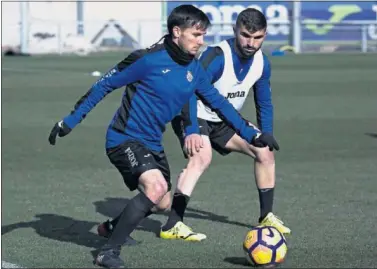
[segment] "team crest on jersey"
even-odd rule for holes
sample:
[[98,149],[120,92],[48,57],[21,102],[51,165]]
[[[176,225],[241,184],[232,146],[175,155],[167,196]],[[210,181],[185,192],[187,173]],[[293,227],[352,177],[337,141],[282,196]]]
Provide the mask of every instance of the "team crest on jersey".
[[191,82],[193,80],[193,76],[191,72],[189,71],[188,70],[187,75],[186,77],[189,82]]

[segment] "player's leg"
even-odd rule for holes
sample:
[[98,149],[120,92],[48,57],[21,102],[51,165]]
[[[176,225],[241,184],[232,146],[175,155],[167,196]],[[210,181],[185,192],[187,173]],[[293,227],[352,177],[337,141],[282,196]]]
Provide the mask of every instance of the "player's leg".
[[195,187],[197,182],[200,177],[210,165],[212,158],[212,149],[210,140],[207,135],[202,135],[203,143],[203,148],[193,156],[189,156],[187,165],[182,171],[179,176],[177,184],[176,193],[180,193],[187,196],[191,196],[192,193]]
[[[199,178],[208,167],[212,159],[212,147],[221,154],[225,155],[231,152],[225,148],[226,142],[233,136],[234,132],[231,128],[218,129],[223,124],[219,123],[213,123],[200,119],[198,119],[204,141],[203,142],[204,145],[196,155],[190,157],[187,165],[180,175],[178,181],[172,204],[172,208],[166,225],[161,228],[160,237],[166,239],[183,239],[189,241],[201,241],[206,239],[206,235],[194,232],[188,226],[183,223],[183,216],[193,190]],[[180,135],[179,128],[174,128],[174,125],[172,126],[175,131],[183,146],[183,137]],[[216,142],[220,142],[223,147],[221,149]],[[216,143],[212,143],[214,138]],[[181,124],[177,124],[177,126],[181,126]]]
[[[121,246],[126,238],[130,235],[145,216],[155,205],[159,204],[162,199],[168,191],[171,185],[170,178],[164,178],[165,171],[161,171],[158,154],[150,151],[141,144],[136,142],[129,142],[122,145],[121,149],[117,149],[118,153],[116,159],[110,152],[109,157],[112,162],[122,173],[125,182],[131,191],[136,189],[143,190],[131,199],[126,206],[121,214],[117,224],[111,234],[107,242],[102,248],[96,259],[97,264],[108,268],[124,266],[123,261],[119,258]],[[169,171],[168,167],[164,170]],[[119,154],[123,159],[119,158]]]
[[[170,207],[172,199],[171,198],[171,193],[169,190],[169,192],[165,194],[165,195],[158,204],[153,207],[150,211],[146,213],[145,218],[153,214],[167,211]],[[116,226],[119,220],[120,216],[120,214],[112,220],[108,220],[100,225],[100,226],[97,228],[101,230],[101,232],[98,232],[100,236],[107,237],[108,237],[111,232],[112,228],[112,227]],[[144,191],[140,185],[138,188],[139,191],[144,192]],[[107,228],[103,228],[102,226],[107,226],[105,227]],[[110,227],[111,228],[108,228],[106,227]]]
[[[141,192],[145,192],[142,184],[138,184],[130,179],[135,176],[129,171],[128,165],[123,162],[128,156],[124,145],[121,145],[113,149],[108,152],[108,156],[110,160],[115,166],[121,174],[123,178],[126,185],[132,190],[136,188]],[[120,214],[112,220],[108,220],[102,223],[97,227],[97,231],[100,236],[108,238],[111,234],[115,226],[118,224],[121,214]],[[152,214],[162,211],[166,211],[170,207],[171,201],[171,196],[170,191],[161,199],[161,201],[153,207],[150,211],[146,212],[145,218]],[[169,166],[166,160],[162,165],[157,161],[156,165],[162,169],[164,177],[170,182],[170,173]],[[138,242],[131,237],[125,239],[124,245],[136,245]],[[142,156],[141,154],[145,150],[141,147],[141,152],[137,152],[138,156]],[[159,153],[153,153],[154,158],[159,158]],[[169,187],[170,190],[170,184]]]
[[267,148],[260,148],[252,146],[238,135],[234,134],[232,138],[226,143],[225,148],[229,150],[239,152],[254,158],[254,169],[255,179],[258,190],[260,205],[260,214],[259,223],[263,225],[272,225],[279,229],[279,231],[285,234],[290,234],[290,229],[284,225],[284,223],[273,214],[274,189],[275,187],[275,162],[274,153]]
[[[98,235],[99,235],[106,238],[110,237],[111,234],[114,228],[118,223],[121,215],[121,212],[118,216],[111,220],[109,219],[99,225],[98,224],[97,231]],[[166,193],[159,203],[152,208],[151,210],[146,213],[145,218],[153,214],[166,211],[170,208],[172,200],[171,197],[171,191],[167,192],[169,193]],[[127,237],[123,245],[132,246],[137,245],[139,242],[134,239],[130,236],[128,237]],[[140,187],[139,191],[143,191]]]
[[259,192],[260,202],[260,217],[263,218],[270,212],[272,212],[273,202],[273,192],[275,185],[275,167],[274,154],[267,148],[256,148],[249,144],[239,136],[236,133],[228,142],[225,147],[229,150],[242,153],[254,158],[254,172],[256,184]]
[[152,209],[152,207],[159,203],[159,202],[167,192],[167,184],[161,172],[157,169],[153,169],[145,172],[139,177],[139,182],[144,188],[144,192],[141,192],[131,199],[124,209],[120,217],[117,225],[116,225],[107,242],[101,249],[96,259],[96,264],[102,266],[109,268],[117,268],[124,265],[124,262],[119,258],[121,247],[125,239],[135,230],[138,225],[144,218],[146,213]]
[[[207,237],[203,234],[193,232],[188,226],[183,223],[184,214],[193,191],[200,177],[210,164],[212,157],[212,152],[211,143],[208,136],[208,127],[205,121],[199,119],[203,141],[203,148],[192,156],[185,155],[188,159],[188,163],[179,176],[176,189],[175,189],[169,217],[166,223],[162,228],[160,233],[160,237],[166,239],[183,239],[189,241],[199,241],[203,240]],[[181,119],[178,117],[172,121],[173,128],[180,141],[182,147],[184,141]]]
[[184,214],[193,191],[200,177],[209,165],[212,157],[212,148],[208,136],[203,136],[204,142],[203,148],[197,153],[189,158],[188,164],[182,171],[179,176],[176,188],[174,192],[172,204],[168,219],[166,223],[162,228],[160,233],[160,237],[166,239],[183,239],[189,241],[200,241],[206,239],[206,235],[193,232],[188,226],[183,223]]
[[164,196],[161,199],[151,210],[147,216],[148,216],[155,213],[168,211],[170,207],[172,202],[171,195],[171,180],[170,169],[169,165],[165,152],[161,152],[159,153],[155,153],[154,155],[154,159],[155,157],[157,167],[162,174],[166,181],[168,185],[168,190]]

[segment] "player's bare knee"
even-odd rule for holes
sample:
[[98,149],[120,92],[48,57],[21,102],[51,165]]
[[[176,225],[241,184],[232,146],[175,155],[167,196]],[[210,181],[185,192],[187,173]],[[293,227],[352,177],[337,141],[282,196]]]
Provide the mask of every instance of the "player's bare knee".
[[260,148],[256,153],[256,161],[262,164],[267,165],[274,165],[275,163],[275,161],[274,152],[269,150],[268,148]]
[[197,171],[204,172],[209,166],[212,160],[212,154],[206,154],[200,153],[191,157],[188,164],[187,168],[189,169],[193,169]]
[[157,196],[158,195],[162,199],[163,197],[166,193],[168,189],[168,187],[166,181],[163,179],[158,179],[154,181],[153,185],[153,189]]
[[162,176],[156,175],[150,175],[148,179],[149,180],[144,180],[144,191],[150,200],[157,204],[158,204],[167,192],[168,190],[168,185],[166,181]]

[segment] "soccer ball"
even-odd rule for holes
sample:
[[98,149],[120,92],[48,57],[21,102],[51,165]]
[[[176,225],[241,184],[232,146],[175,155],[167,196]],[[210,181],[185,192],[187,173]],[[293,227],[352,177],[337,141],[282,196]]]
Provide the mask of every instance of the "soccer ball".
[[250,264],[254,266],[259,266],[274,267],[279,264],[283,262],[286,256],[287,252],[287,246],[285,238],[277,229],[271,226],[264,226],[266,227],[257,226],[250,230],[247,234],[244,240],[243,247],[247,259]]

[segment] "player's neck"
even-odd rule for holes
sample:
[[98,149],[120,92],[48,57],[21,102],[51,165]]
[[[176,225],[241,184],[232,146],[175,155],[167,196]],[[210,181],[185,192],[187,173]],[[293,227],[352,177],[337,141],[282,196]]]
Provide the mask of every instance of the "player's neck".
[[179,45],[175,42],[173,40],[171,36],[167,35],[164,40],[164,45],[170,57],[177,63],[181,65],[187,65],[191,63],[194,58],[194,55],[192,55],[182,50]]

